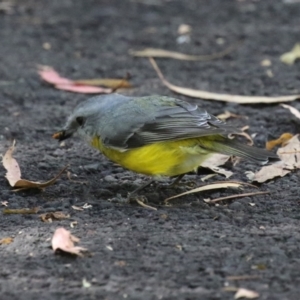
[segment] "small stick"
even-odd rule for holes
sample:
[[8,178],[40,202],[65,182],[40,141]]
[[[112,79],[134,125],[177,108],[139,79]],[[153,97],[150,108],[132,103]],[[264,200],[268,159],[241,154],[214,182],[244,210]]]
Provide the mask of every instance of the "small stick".
[[249,193],[239,194],[228,196],[217,198],[209,201],[206,203],[215,203],[220,201],[232,199],[236,198],[240,198],[250,196],[261,195],[266,194],[270,194],[269,190],[264,192],[255,192]]
[[143,202],[138,199],[135,199],[136,202],[141,206],[148,209],[155,210],[156,212],[157,208],[147,205]]

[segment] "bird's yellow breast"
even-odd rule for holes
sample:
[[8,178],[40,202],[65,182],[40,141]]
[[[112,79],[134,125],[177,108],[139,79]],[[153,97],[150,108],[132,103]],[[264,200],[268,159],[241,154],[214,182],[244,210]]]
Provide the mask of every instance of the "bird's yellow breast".
[[202,162],[208,158],[211,152],[208,152],[199,146],[198,139],[189,139],[178,141],[168,141],[151,144],[121,152],[116,149],[109,148],[104,145],[99,137],[94,137],[91,142],[91,145],[101,151],[108,158],[126,168],[135,172],[153,176],[175,176],[189,172],[200,166]]

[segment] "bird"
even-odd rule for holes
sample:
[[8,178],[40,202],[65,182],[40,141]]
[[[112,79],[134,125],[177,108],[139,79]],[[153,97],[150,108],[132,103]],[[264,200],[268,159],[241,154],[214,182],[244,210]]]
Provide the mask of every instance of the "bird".
[[[175,177],[179,179],[188,172],[194,171],[214,153],[219,153],[244,158],[260,164],[266,164],[271,159],[278,159],[277,155],[267,150],[250,146],[229,138],[228,135],[242,132],[236,128],[227,124],[197,105],[189,102],[171,97],[156,95],[135,97],[112,93],[113,94],[94,96],[79,104],[70,115],[64,127],[59,131],[53,134],[53,138],[62,141],[76,134],[93,147],[97,149],[112,161],[131,171],[150,176],[151,180],[147,185],[154,180],[159,180],[163,177]],[[132,193],[140,190],[143,186]]]

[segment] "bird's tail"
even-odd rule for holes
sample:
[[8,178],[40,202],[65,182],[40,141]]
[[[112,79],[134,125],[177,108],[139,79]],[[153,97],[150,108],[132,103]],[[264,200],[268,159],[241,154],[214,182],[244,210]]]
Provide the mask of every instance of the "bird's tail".
[[252,146],[246,145],[234,140],[233,140],[220,136],[216,138],[208,141],[204,141],[203,147],[212,151],[228,155],[238,156],[239,157],[253,161],[260,164],[265,164],[272,160],[279,160],[279,158],[276,154],[264,149],[257,148]]

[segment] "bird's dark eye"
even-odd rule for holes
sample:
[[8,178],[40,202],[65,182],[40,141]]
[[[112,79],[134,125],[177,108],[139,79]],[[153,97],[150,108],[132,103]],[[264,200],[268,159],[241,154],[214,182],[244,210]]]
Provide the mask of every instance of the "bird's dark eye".
[[84,124],[84,118],[82,117],[78,117],[77,116],[76,121],[80,127],[81,126]]

